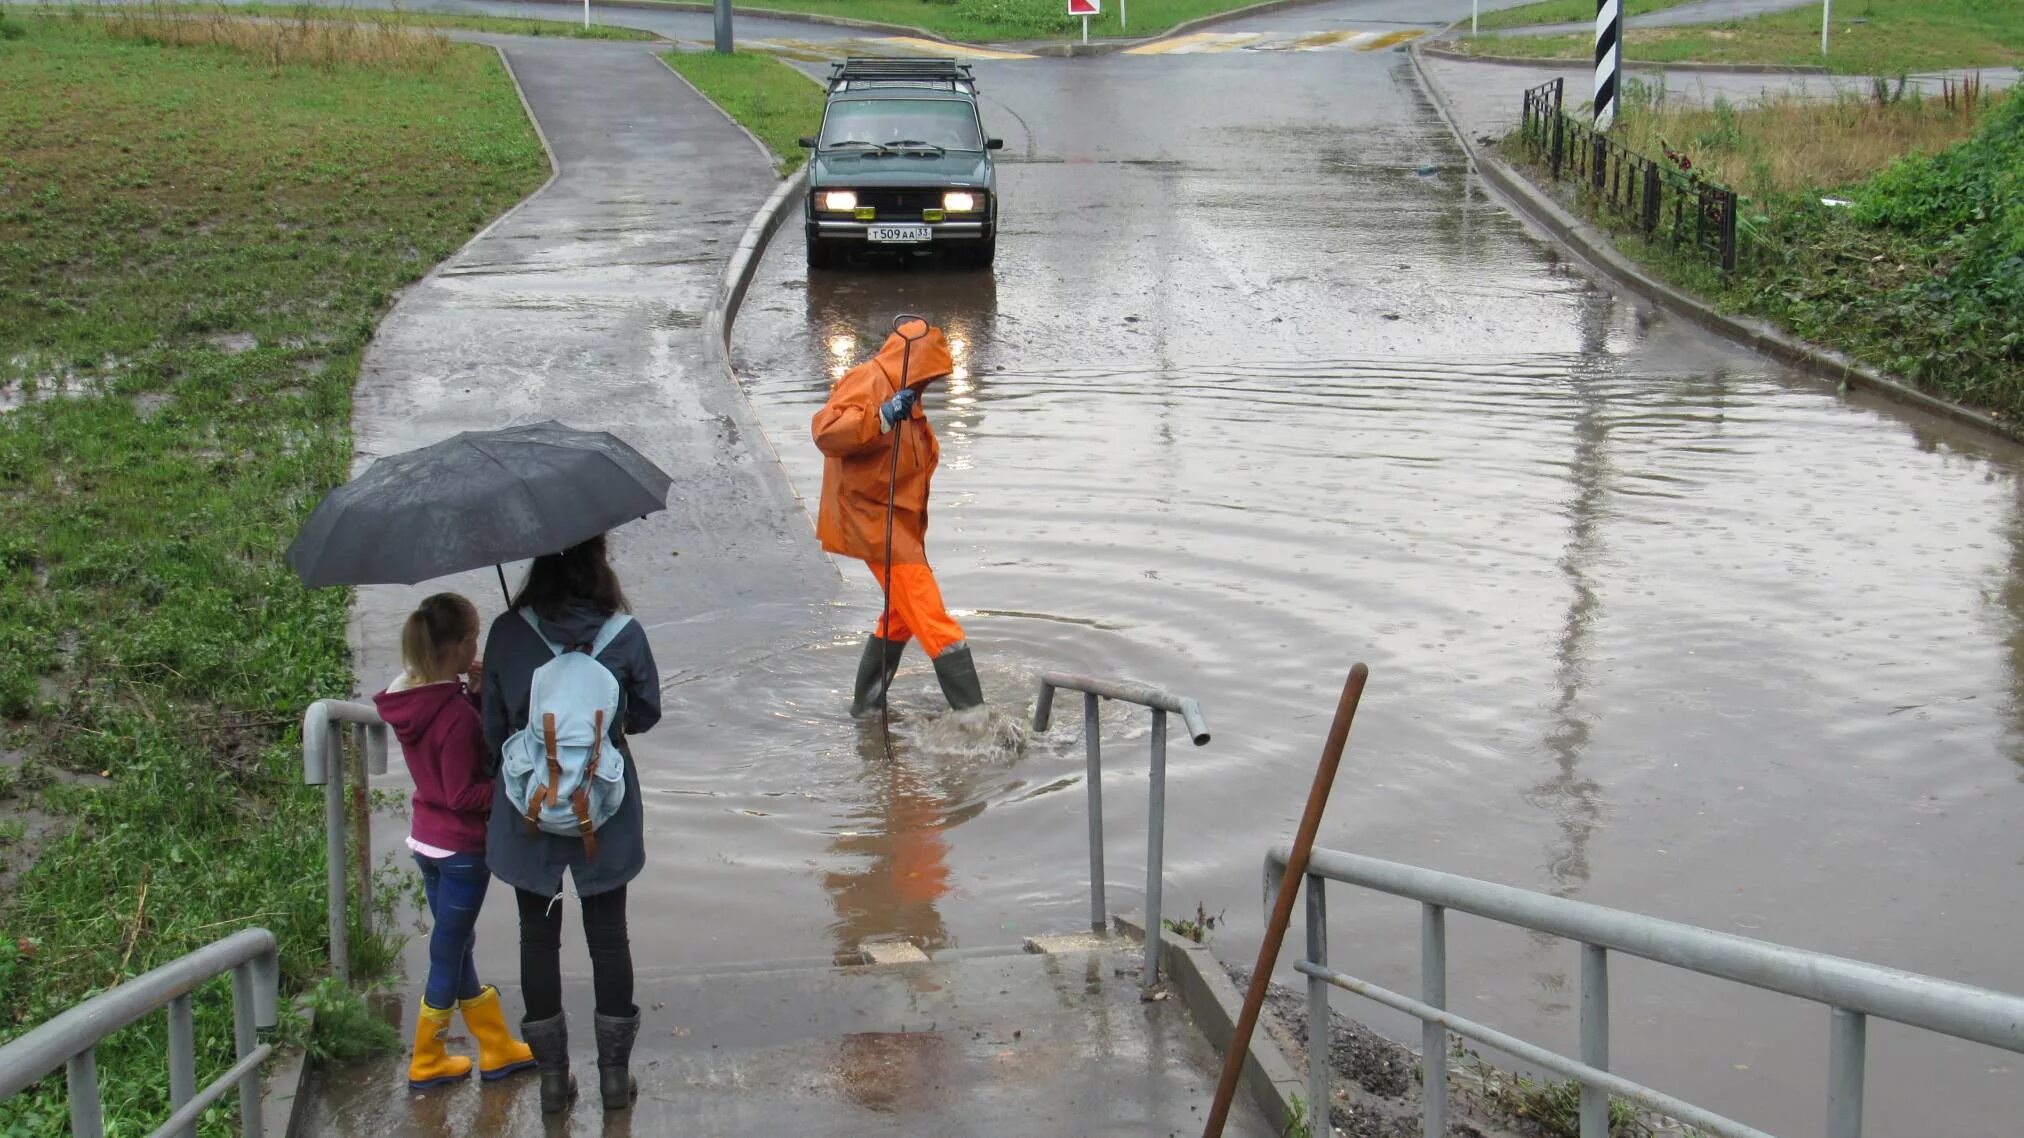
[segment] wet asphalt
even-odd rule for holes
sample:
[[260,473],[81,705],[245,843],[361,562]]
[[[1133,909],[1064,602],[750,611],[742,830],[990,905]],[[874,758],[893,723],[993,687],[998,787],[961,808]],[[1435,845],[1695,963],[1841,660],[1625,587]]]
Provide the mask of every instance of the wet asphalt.
[[[693,966],[823,956],[892,934],[935,948],[998,945],[1082,921],[1087,887],[1077,715],[1019,753],[963,748],[935,730],[932,674],[911,658],[898,683],[894,750],[840,712],[875,593],[815,557],[794,493],[811,502],[820,470],[805,429],[830,380],[898,310],[932,312],[962,344],[960,373],[928,399],[945,447],[929,549],[996,702],[1019,713],[1044,668],[1129,674],[1200,698],[1217,741],[1174,755],[1168,790],[1167,905],[1227,914],[1218,945],[1233,959],[1255,951],[1262,852],[1291,830],[1341,672],[1364,658],[1375,678],[1322,838],[1327,844],[2019,991],[2016,892],[2024,622],[2024,508],[2017,448],[1816,383],[1600,287],[1484,196],[1399,52],[1276,52],[979,64],[987,127],[1004,138],[1005,227],[995,274],[875,263],[809,278],[791,226],[768,256],[736,335],[746,406],[705,367],[695,316],[736,233],[771,183],[756,151],[634,46],[552,44],[509,48],[563,160],[564,177],[405,301],[383,329],[360,396],[360,447],[382,454],[467,426],[539,414],[616,427],[676,471],[680,509],[623,533],[621,559],[669,673],[669,719],[640,743],[654,864],[636,888],[634,939],[644,964]],[[1779,1133],[1817,1127],[1825,1014],[1624,963],[1616,978],[1614,1066]],[[1880,1132],[2011,1136],[2024,1088],[2006,1057],[1879,1028],[1869,1118]],[[1533,1039],[1573,1043],[1572,948],[1463,921],[1452,930],[1452,1006]],[[1144,722],[1115,707],[1105,714],[1110,897],[1120,910],[1142,899]],[[1394,988],[1415,985],[1417,912],[1401,902],[1342,898],[1333,937],[1355,971]],[[1467,8],[1385,1],[1298,9],[1235,23],[1232,30],[1431,25]],[[398,594],[361,606],[364,681],[384,670]],[[511,907],[492,905],[483,932],[501,975],[511,969]],[[576,77],[589,66],[629,86],[619,99]]]

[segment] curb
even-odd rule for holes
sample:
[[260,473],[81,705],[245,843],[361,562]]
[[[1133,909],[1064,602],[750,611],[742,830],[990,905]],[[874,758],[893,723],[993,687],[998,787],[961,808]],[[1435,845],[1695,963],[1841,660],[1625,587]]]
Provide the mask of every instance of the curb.
[[[301,1089],[307,1072],[308,1052],[306,1047],[293,1050],[277,1059],[270,1075],[262,1079],[261,1116],[267,1132],[279,1138],[296,1138],[298,1131],[297,1105],[302,1101]],[[314,1001],[306,994],[295,999],[295,1007],[305,1018],[305,1038],[314,1034],[316,1017]]]
[[798,204],[798,195],[806,190],[809,167],[805,166],[780,183],[752,219],[727,264],[717,297],[706,317],[707,338],[712,351],[716,352],[727,376],[735,377],[730,365],[730,338],[733,325],[770,239],[785,221],[791,204]]
[[[1226,1055],[1245,1001],[1210,948],[1163,929],[1161,935],[1161,957],[1168,980],[1200,1031],[1218,1053]],[[1294,1099],[1305,1099],[1306,1086],[1265,1029],[1262,1017],[1250,1040],[1243,1075],[1244,1085],[1270,1125],[1283,1128],[1294,1115]],[[1112,918],[1117,929],[1136,940],[1144,936],[1142,922],[1119,916]]]
[[1072,58],[1108,55],[1182,36],[1227,22],[1243,18],[1291,9],[1318,6],[1336,0],[1265,0],[1258,3],[1185,21],[1155,35],[1137,38],[1120,37],[1100,39],[1090,43],[1042,41],[1036,42],[1017,42],[999,46],[1037,56],[1055,58]]
[[[1760,65],[1693,62],[1659,62],[1626,60],[1623,65],[1624,72],[1675,71],[1719,74],[1776,76],[1827,76],[1833,74],[1825,67],[1805,65]],[[1427,45],[1423,51],[1436,57],[1466,63],[1539,69],[1579,69],[1592,65],[1592,61],[1574,58],[1520,57],[1470,54],[1443,47],[1437,43]]]
[[781,159],[748,128],[727,112],[676,68],[668,57],[669,53],[655,52],[656,57],[677,80],[719,113],[757,148],[765,160],[778,173]]
[[1977,428],[2011,441],[2024,442],[2024,424],[2013,425],[1988,414],[1942,399],[1855,361],[1840,352],[1800,340],[1764,322],[1720,313],[1711,305],[1653,277],[1616,249],[1605,233],[1565,209],[1499,157],[1483,153],[1461,125],[1441,87],[1428,72],[1416,46],[1408,50],[1421,86],[1465,151],[1469,164],[1512,212],[1535,225],[1606,278],[1647,301],[1756,352],[1847,387],[1864,389],[1956,423]]
[[[938,34],[913,26],[797,12],[738,6],[734,11],[734,26],[738,15],[860,30],[878,31],[927,39],[943,43],[957,43]],[[714,12],[714,4],[673,0],[596,0],[596,7],[654,11],[671,11],[709,14]],[[576,0],[525,0],[531,3],[580,8]]]

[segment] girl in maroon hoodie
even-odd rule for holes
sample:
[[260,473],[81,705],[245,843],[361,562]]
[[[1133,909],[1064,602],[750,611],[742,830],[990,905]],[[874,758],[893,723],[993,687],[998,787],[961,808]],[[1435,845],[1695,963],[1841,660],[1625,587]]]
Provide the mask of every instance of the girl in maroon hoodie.
[[493,788],[478,697],[484,670],[477,658],[480,617],[469,599],[446,592],[428,597],[406,621],[401,638],[405,672],[374,699],[380,714],[397,735],[415,785],[409,845],[421,870],[432,919],[429,971],[418,1020],[409,1071],[411,1088],[418,1090],[466,1079],[473,1064],[468,1057],[448,1055],[442,1038],[453,1012],[461,1009],[467,1027],[478,1042],[480,1077],[490,1081],[536,1066],[530,1049],[509,1033],[496,989],[479,981],[475,965],[475,925],[491,875],[484,855]]

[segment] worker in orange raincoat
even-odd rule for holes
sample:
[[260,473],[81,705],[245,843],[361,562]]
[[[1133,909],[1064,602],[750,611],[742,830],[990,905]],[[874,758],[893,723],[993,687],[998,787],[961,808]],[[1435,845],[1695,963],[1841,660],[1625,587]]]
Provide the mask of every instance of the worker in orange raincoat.
[[943,331],[917,318],[902,317],[876,355],[843,375],[812,422],[813,440],[826,457],[817,524],[818,538],[826,551],[862,560],[889,595],[889,602],[860,660],[851,711],[857,717],[882,708],[907,640],[918,638],[933,663],[940,686],[952,709],[960,712],[983,705],[982,687],[962,628],[946,611],[924,549],[930,483],[938,461],[939,445],[919,403],[922,388],[953,371],[952,355]]

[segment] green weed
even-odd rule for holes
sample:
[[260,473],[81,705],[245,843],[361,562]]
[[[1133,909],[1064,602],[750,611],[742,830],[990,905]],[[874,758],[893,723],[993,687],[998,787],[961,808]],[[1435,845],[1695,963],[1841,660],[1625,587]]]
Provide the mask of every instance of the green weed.
[[1181,918],[1182,919],[1166,918],[1161,921],[1164,928],[1197,943],[1205,943],[1210,932],[1224,921],[1224,914],[1220,912],[1214,916],[1207,915],[1204,906],[1198,902],[1197,913],[1193,919]]
[[325,978],[317,983],[308,994],[307,1001],[314,1013],[314,1029],[303,1043],[311,1060],[320,1063],[346,1063],[397,1053],[400,1047],[399,1032],[379,1016],[365,997],[332,978]]
[[807,160],[807,151],[798,144],[798,137],[815,135],[821,124],[825,99],[823,89],[790,66],[762,54],[738,53],[729,55],[672,52],[663,56],[667,64],[769,147],[783,171],[791,173]]
[[[0,380],[23,404],[0,414],[0,746],[27,753],[18,790],[62,824],[0,907],[0,1037],[12,1037],[87,996],[246,926],[267,926],[281,941],[284,991],[306,990],[328,967],[320,800],[300,783],[299,713],[310,700],[349,689],[345,590],[305,591],[280,559],[302,516],[348,470],[350,396],[364,343],[392,295],[547,177],[546,159],[492,50],[451,44],[429,67],[385,67],[363,60],[279,64],[226,43],[188,47],[114,36],[103,20],[27,17],[1,57],[0,158]],[[108,1120],[123,1134],[154,1126],[168,1113],[162,1018],[157,1015],[111,1037],[99,1053]],[[61,1075],[7,1101],[0,1132],[36,1138],[65,1132]],[[195,1006],[203,1080],[231,1063],[228,984],[201,988]],[[361,972],[385,967],[398,941],[360,942]],[[224,1109],[201,1124],[205,1136],[229,1133]]]

